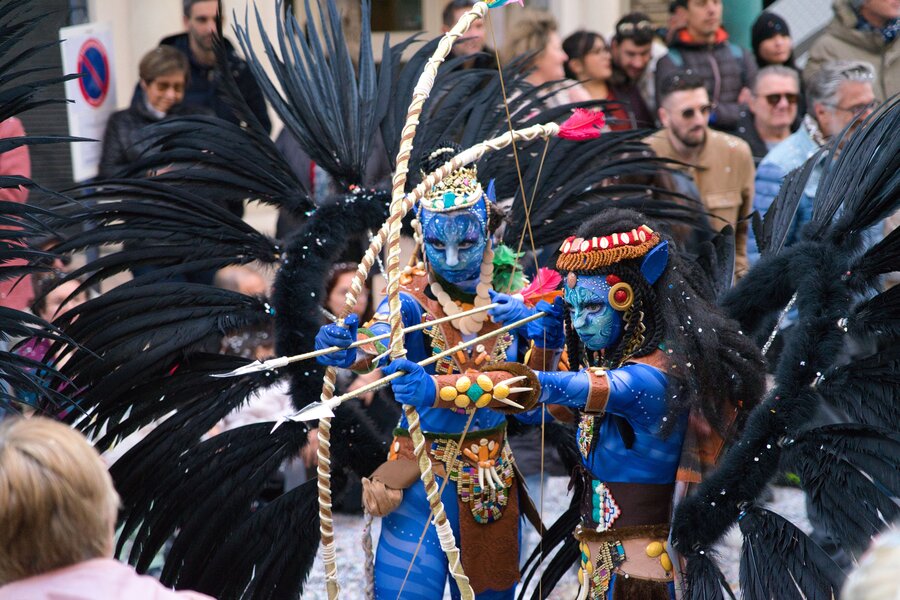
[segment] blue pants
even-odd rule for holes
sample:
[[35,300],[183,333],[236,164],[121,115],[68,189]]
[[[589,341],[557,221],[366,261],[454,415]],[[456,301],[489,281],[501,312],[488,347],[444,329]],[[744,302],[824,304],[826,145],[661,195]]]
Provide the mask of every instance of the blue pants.
[[[382,527],[375,560],[375,597],[379,600],[397,600],[398,596],[404,600],[441,600],[449,574],[447,558],[440,546],[435,527],[430,524],[404,584],[403,581],[425,524],[430,522],[431,514],[422,482],[418,481],[403,492],[403,500],[397,509],[382,519]],[[450,481],[441,495],[447,516],[459,546],[459,518],[456,483]],[[514,598],[514,586],[506,590],[489,590],[475,596],[479,600],[510,600]],[[451,597],[455,599],[461,598],[456,585],[451,577]],[[439,487],[443,481],[436,477]]]

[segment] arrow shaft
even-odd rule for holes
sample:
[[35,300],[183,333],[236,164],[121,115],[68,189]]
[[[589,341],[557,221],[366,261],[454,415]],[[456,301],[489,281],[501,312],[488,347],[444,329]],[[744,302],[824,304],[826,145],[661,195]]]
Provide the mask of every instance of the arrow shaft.
[[[459,351],[515,329],[544,316],[545,312],[537,312],[535,314],[477,337],[467,342],[463,342],[417,363],[421,366],[427,366],[436,362]],[[353,391],[335,398],[330,401],[335,407],[348,400],[383,387],[404,374],[401,370],[392,374],[365,385]]]

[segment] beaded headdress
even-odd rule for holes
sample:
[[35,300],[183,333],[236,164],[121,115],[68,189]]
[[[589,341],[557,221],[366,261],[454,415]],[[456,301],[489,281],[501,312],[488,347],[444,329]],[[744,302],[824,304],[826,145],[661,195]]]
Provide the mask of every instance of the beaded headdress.
[[557,270],[562,271],[591,271],[614,264],[623,260],[641,258],[660,242],[660,236],[645,224],[628,232],[614,233],[605,236],[588,238],[570,237],[565,240],[560,249],[560,255],[557,260]]
[[[557,262],[557,269],[564,272],[569,271],[566,280],[566,287],[572,289],[578,284],[578,272],[589,273],[625,260],[645,257],[649,251],[660,243],[660,235],[644,224],[630,231],[614,233],[604,236],[588,238],[570,237],[562,244]],[[584,282],[596,292],[607,297],[611,307],[619,311],[628,310],[634,302],[635,296],[632,286],[614,274],[609,274],[604,278],[589,278]],[[654,277],[644,272],[651,284],[659,274]]]

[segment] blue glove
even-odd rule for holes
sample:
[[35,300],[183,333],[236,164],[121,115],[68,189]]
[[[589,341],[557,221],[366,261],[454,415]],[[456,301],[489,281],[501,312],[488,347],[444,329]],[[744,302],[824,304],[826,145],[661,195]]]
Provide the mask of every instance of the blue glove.
[[[322,326],[316,336],[315,341],[315,348],[318,350],[334,346],[345,348],[357,340],[357,331],[359,320],[357,314],[351,314],[344,321],[344,327],[332,323]],[[348,349],[316,357],[318,363],[328,366],[346,368],[350,367],[356,360],[357,354],[356,349]]]
[[546,312],[545,316],[541,318],[526,324],[526,336],[535,342],[536,346],[541,348],[560,349],[565,346],[564,321],[564,301],[563,297],[557,297],[552,304],[542,300],[538,302],[535,308],[536,312]]
[[518,321],[534,314],[535,310],[530,308],[521,301],[509,295],[496,292],[492,290],[488,292],[492,301],[501,305],[491,309],[487,313],[496,324],[504,325]]
[[410,405],[428,407],[433,406],[436,395],[436,386],[433,378],[419,365],[407,359],[396,359],[382,369],[382,373],[386,376],[398,371],[404,371],[404,375],[392,381],[391,385],[397,402]]

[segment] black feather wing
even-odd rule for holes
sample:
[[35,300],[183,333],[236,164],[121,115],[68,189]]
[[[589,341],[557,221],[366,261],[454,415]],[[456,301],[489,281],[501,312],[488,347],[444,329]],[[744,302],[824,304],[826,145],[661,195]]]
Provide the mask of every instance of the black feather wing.
[[741,588],[746,598],[773,598],[797,600],[831,600],[838,595],[843,579],[843,573],[827,554],[806,536],[801,530],[779,515],[760,507],[750,507],[743,513],[739,522],[744,538],[740,567]]
[[786,468],[798,474],[803,487],[829,533],[852,552],[860,552],[867,547],[873,535],[900,517],[900,510],[894,500],[900,493],[900,434],[888,429],[852,424],[841,424],[822,427],[806,431],[792,439],[785,447],[784,463]]

